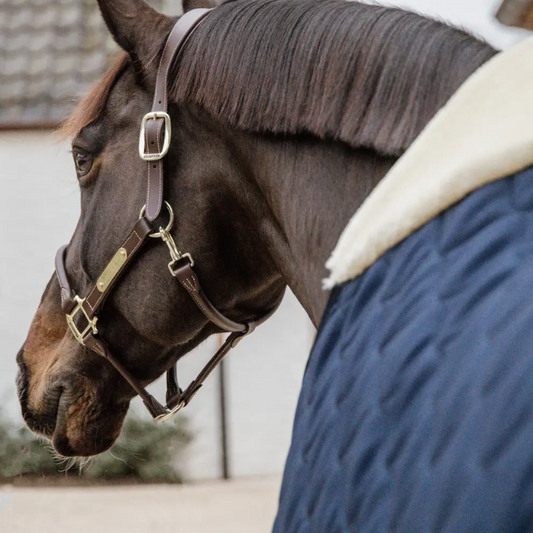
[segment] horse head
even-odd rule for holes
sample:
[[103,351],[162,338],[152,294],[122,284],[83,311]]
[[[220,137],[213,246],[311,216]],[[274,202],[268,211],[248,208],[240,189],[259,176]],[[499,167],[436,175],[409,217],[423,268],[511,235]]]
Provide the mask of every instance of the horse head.
[[[177,20],[154,11],[142,0],[100,0],[100,10],[109,29],[125,53],[74,112],[64,128],[72,138],[72,152],[81,198],[80,219],[65,253],[64,268],[76,294],[86,295],[133,227],[146,200],[147,164],[138,155],[139,129],[144,116],[151,108],[157,68],[167,37]],[[248,322],[275,307],[282,297],[285,286],[268,253],[256,245],[238,205],[227,193],[224,183],[245,173],[222,130],[216,131],[179,105],[171,105],[172,139],[165,165],[168,189],[164,197],[174,209],[174,237],[181,248],[195,259],[197,272],[216,306],[235,321]],[[52,440],[56,451],[65,456],[88,456],[104,452],[118,436],[134,390],[109,362],[75,340],[67,326],[61,303],[61,287],[54,275],[47,286],[19,357],[19,393],[24,419],[32,430]],[[144,386],[164,373],[183,355],[221,328],[210,322],[167,269],[168,249],[159,239],[150,239],[123,275],[99,313],[98,331],[120,358],[123,366]],[[164,209],[152,223],[154,231],[167,225],[169,213]]]

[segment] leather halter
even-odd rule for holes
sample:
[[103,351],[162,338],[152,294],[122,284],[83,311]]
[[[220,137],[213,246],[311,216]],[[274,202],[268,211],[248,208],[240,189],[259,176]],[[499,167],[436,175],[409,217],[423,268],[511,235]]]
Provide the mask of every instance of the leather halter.
[[[228,352],[275,312],[275,308],[258,320],[245,323],[235,322],[221,314],[207,298],[193,269],[194,262],[190,254],[183,254],[177,247],[171,234],[174,218],[171,206],[165,201],[170,217],[169,225],[156,232],[151,224],[160,214],[164,198],[164,171],[163,162],[170,146],[171,122],[168,113],[168,76],[171,65],[198,24],[209,13],[209,9],[195,9],[182,16],[177,22],[167,40],[158,68],[152,111],[142,119],[139,147],[139,156],[147,162],[147,200],[135,225],[85,298],[80,298],[70,287],[65,266],[65,258],[67,246],[63,246],[56,255],[56,272],[61,290],[61,306],[66,315],[68,326],[78,342],[109,361],[139,395],[153,418],[157,420],[166,420],[187,405],[209,375]],[[199,374],[184,391],[178,386],[176,365],[167,372],[166,407],[158,402],[123,365],[100,335],[97,328],[98,311],[122,274],[130,264],[149,237],[161,238],[169,248],[171,260],[168,266],[170,272],[186,290],[203,314],[218,327],[230,333],[224,343]]]

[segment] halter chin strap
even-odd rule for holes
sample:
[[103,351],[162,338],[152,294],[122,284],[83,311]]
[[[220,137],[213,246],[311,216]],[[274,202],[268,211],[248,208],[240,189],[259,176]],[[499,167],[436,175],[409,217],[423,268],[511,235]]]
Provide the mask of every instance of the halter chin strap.
[[[180,18],[169,35],[161,59],[157,75],[153,109],[142,120],[139,147],[140,157],[147,161],[147,200],[139,219],[85,298],[79,297],[70,287],[65,264],[67,246],[61,247],[56,256],[56,273],[61,291],[61,306],[66,315],[68,325],[75,339],[82,345],[108,360],[139,395],[153,418],[160,421],[167,420],[188,404],[207,378],[227,353],[275,312],[277,306],[259,320],[242,323],[235,322],[221,314],[208,299],[193,268],[194,262],[191,255],[180,252],[171,234],[174,218],[171,206],[165,202],[170,218],[167,227],[155,232],[150,223],[160,215],[164,197],[164,178],[163,159],[169,149],[171,136],[171,123],[168,113],[168,74],[171,66],[194,29],[210,10],[196,9],[187,13]],[[119,279],[138,252],[150,237],[159,238],[168,246],[171,259],[168,266],[170,272],[187,292],[205,316],[219,328],[230,333],[225,342],[189,386],[184,391],[178,386],[176,366],[167,372],[166,407],[158,402],[123,365],[98,332],[98,312]]]

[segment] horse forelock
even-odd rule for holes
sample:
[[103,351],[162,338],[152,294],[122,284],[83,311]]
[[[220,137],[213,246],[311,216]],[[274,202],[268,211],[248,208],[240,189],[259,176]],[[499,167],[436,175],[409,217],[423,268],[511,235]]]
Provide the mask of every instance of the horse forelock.
[[192,103],[199,106],[220,121],[244,130],[280,134],[310,133],[324,139],[340,140],[352,146],[375,149],[387,155],[399,155],[409,146],[437,111],[472,73],[496,53],[490,46],[463,31],[403,10],[336,0],[234,0],[217,7],[199,26],[187,44],[172,76],[171,97],[176,103]]

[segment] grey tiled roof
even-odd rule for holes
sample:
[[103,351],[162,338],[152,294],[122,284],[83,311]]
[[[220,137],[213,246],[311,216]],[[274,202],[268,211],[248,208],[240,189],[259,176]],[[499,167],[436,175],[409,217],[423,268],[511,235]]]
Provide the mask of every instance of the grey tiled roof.
[[[65,117],[79,97],[83,95],[108,67],[116,47],[108,33],[99,13],[96,0],[0,0],[0,127],[33,125],[56,123]],[[149,2],[155,7],[170,12],[180,10],[180,2],[172,0],[156,0]]]

